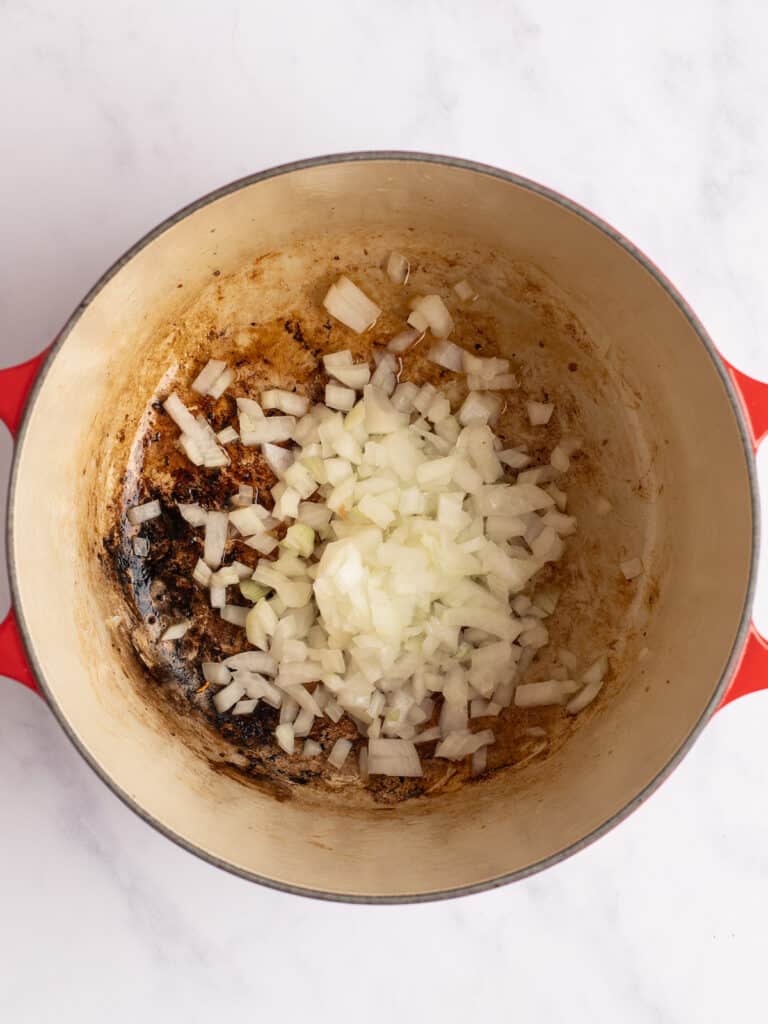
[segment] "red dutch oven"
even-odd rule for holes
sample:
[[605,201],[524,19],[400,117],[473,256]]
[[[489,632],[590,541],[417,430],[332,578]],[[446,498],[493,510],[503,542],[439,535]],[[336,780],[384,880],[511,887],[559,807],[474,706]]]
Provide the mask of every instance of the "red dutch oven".
[[[655,266],[617,231],[568,199],[521,177],[467,161],[413,153],[361,153],[322,158],[276,168],[226,186],[171,217],[127,252],[80,303],[51,348],[29,362],[0,372],[0,415],[16,440],[9,502],[8,545],[13,607],[0,628],[0,672],[40,692],[82,755],[129,806],[175,841],[219,866],[274,887],[326,898],[374,902],[422,900],[475,891],[525,876],[569,855],[604,833],[646,798],[683,756],[716,709],[768,683],[768,649],[749,618],[759,544],[754,451],[768,429],[768,386],[728,366],[687,304]],[[146,675],[130,646],[123,598],[103,569],[101,542],[110,524],[107,497],[122,473],[142,414],[168,368],[183,361],[193,343],[168,329],[195,302],[203,301],[214,271],[235,296],[245,269],[260,267],[259,294],[300,318],[311,307],[336,255],[347,266],[368,244],[375,259],[390,249],[418,249],[423,267],[450,254],[458,277],[468,275],[491,305],[499,348],[538,372],[579,423],[600,491],[610,496],[616,515],[601,525],[576,487],[573,497],[586,547],[591,598],[573,632],[613,632],[612,680],[598,703],[546,757],[504,769],[465,787],[384,809],[359,799],[300,792],[281,800],[214,765],[211,746],[177,726],[161,703],[148,699]],[[615,599],[625,583],[616,569],[621,555],[640,555],[646,570],[630,602]],[[231,301],[210,316],[238,320],[238,306]]]

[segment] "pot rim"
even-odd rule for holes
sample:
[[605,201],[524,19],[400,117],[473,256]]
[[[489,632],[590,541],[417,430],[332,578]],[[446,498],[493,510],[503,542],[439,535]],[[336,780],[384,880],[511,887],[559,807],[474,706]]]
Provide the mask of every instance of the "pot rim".
[[[40,688],[62,729],[89,766],[125,805],[167,838],[194,855],[236,876],[291,894],[344,903],[393,905],[430,902],[487,891],[528,877],[565,860],[600,839],[644,803],[685,757],[719,704],[736,669],[749,632],[756,577],[760,537],[760,518],[754,453],[745,414],[723,360],[699,318],[660,269],[624,235],[588,209],[561,194],[530,179],[481,162],[417,151],[375,150],[332,154],[285,163],[235,180],[178,209],[123,253],[99,278],[65,322],[37,376],[28,397],[14,447],[8,496],[6,541],[12,605],[29,662]],[[658,774],[625,806],[583,837],[534,864],[477,883],[428,892],[391,895],[345,894],[285,883],[239,867],[197,846],[143,808],[112,778],[75,735],[41,669],[30,636],[18,588],[19,567],[14,558],[14,505],[20,456],[24,446],[30,414],[58,352],[84,312],[110,280],[146,246],[189,215],[219,199],[257,183],[297,171],[336,164],[395,160],[450,166],[508,182],[557,203],[595,227],[630,254],[656,280],[680,310],[704,346],[724,386],[736,418],[748,471],[753,529],[748,582],[736,637],[726,664],[710,700],[682,743]]]

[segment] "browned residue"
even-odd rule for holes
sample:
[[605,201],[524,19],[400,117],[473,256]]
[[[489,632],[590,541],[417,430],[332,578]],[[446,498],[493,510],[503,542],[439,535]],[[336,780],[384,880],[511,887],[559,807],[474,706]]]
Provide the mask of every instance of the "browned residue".
[[[288,388],[321,401],[326,378],[320,363],[322,353],[348,347],[364,359],[402,328],[410,296],[438,289],[448,296],[456,322],[455,340],[476,353],[508,355],[522,386],[509,396],[498,432],[508,444],[527,444],[535,460],[545,460],[562,433],[576,434],[585,440],[565,480],[572,510],[584,525],[562,561],[536,581],[560,584],[564,596],[548,624],[552,642],[525,673],[528,680],[548,678],[556,649],[568,646],[587,664],[597,651],[612,649],[613,690],[617,684],[622,654],[610,646],[637,609],[636,593],[605,567],[619,565],[620,536],[592,523],[591,493],[607,488],[618,464],[627,465],[632,452],[629,432],[608,434],[598,410],[613,385],[584,331],[566,308],[553,301],[533,270],[509,264],[466,263],[466,253],[413,250],[410,287],[396,290],[379,269],[385,245],[371,243],[367,260],[338,242],[339,261],[328,259],[328,241],[265,255],[236,275],[220,276],[158,335],[154,364],[144,367],[134,389],[146,412],[128,403],[119,450],[125,451],[122,473],[104,473],[114,484],[101,555],[104,569],[123,590],[125,619],[119,634],[145,668],[139,684],[147,702],[165,708],[169,727],[197,746],[215,768],[282,798],[344,792],[346,801],[390,805],[408,797],[449,792],[469,781],[469,765],[430,759],[434,744],[421,746],[425,777],[411,780],[373,777],[365,787],[357,774],[357,730],[350,721],[316,720],[311,735],[327,749],[340,734],[355,740],[355,749],[341,770],[332,769],[324,758],[287,757],[272,740],[278,713],[260,703],[252,717],[216,714],[198,668],[202,660],[219,660],[245,647],[243,631],[221,620],[190,576],[202,549],[202,533],[182,521],[176,502],[199,502],[209,508],[223,508],[240,483],[252,483],[268,507],[274,478],[257,450],[229,444],[232,466],[221,470],[195,469],[176,448],[177,431],[160,404],[171,389],[219,430],[234,421],[237,395],[257,397],[266,386]],[[489,772],[529,762],[557,749],[579,723],[557,708],[531,710],[508,709],[498,719],[478,719],[477,728],[493,728],[498,741],[489,749]],[[326,316],[320,302],[331,279],[343,271],[360,283],[387,310],[370,336],[358,337]],[[463,399],[463,383],[453,374],[426,361],[427,341],[405,355],[401,379],[436,382],[456,401]],[[208,358],[223,358],[235,369],[236,381],[218,402],[193,394],[188,385]],[[150,556],[139,560],[132,553],[134,531],[123,516],[126,506],[159,497],[164,514],[140,529],[150,542]],[[526,399],[554,401],[558,410],[548,427],[530,428],[525,411]],[[482,290],[480,301],[462,307],[444,287],[468,274]],[[182,640],[173,644],[156,643],[167,622],[188,616],[194,625]],[[256,567],[257,553],[233,538],[226,553]],[[532,725],[546,728],[547,740],[526,733]],[[228,589],[228,601],[243,604],[236,587]],[[484,289],[481,267],[491,267]]]

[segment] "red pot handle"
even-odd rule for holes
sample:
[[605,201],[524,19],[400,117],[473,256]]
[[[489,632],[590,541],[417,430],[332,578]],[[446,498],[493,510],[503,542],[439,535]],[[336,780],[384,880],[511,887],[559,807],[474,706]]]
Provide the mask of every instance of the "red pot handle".
[[[14,439],[18,432],[27,398],[34,382],[49,351],[48,349],[23,364],[0,370],[0,418],[6,425]],[[28,662],[13,609],[0,624],[0,674],[16,680],[39,693],[34,677]]]
[[[753,692],[768,688],[768,641],[760,635],[753,621],[741,657],[730,684],[717,710],[737,698]],[[768,383],[759,381],[739,371],[723,359],[741,403],[750,430],[752,446],[755,452],[768,433]]]

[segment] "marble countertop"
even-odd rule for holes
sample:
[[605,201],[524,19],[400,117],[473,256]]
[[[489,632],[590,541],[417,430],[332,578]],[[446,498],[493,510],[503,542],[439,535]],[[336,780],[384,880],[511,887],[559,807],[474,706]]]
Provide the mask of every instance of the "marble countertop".
[[[84,292],[121,251],[171,211],[221,183],[269,165],[322,152],[387,147],[447,152],[494,163],[539,180],[596,210],[644,249],[680,287],[732,363],[768,380],[768,217],[767,8],[747,0],[647,1],[643,4],[427,0],[348,4],[177,3],[7,0],[0,7],[0,211],[0,363],[5,366],[31,356],[51,339]],[[765,1020],[764,956],[768,882],[768,693],[751,696],[720,712],[677,773],[633,817],[594,846],[553,870],[500,891],[435,905],[381,909],[330,905],[264,890],[202,864],[151,830],[120,803],[82,762],[38,697],[2,679],[0,690],[0,1019],[15,1024],[210,1020],[213,1016],[325,1020],[361,1012],[370,1024],[395,1018],[698,1024]],[[768,629],[768,584],[764,573],[756,607],[757,623]],[[5,491],[11,441],[0,430],[0,480]],[[0,613],[8,606],[4,567],[0,575]]]

